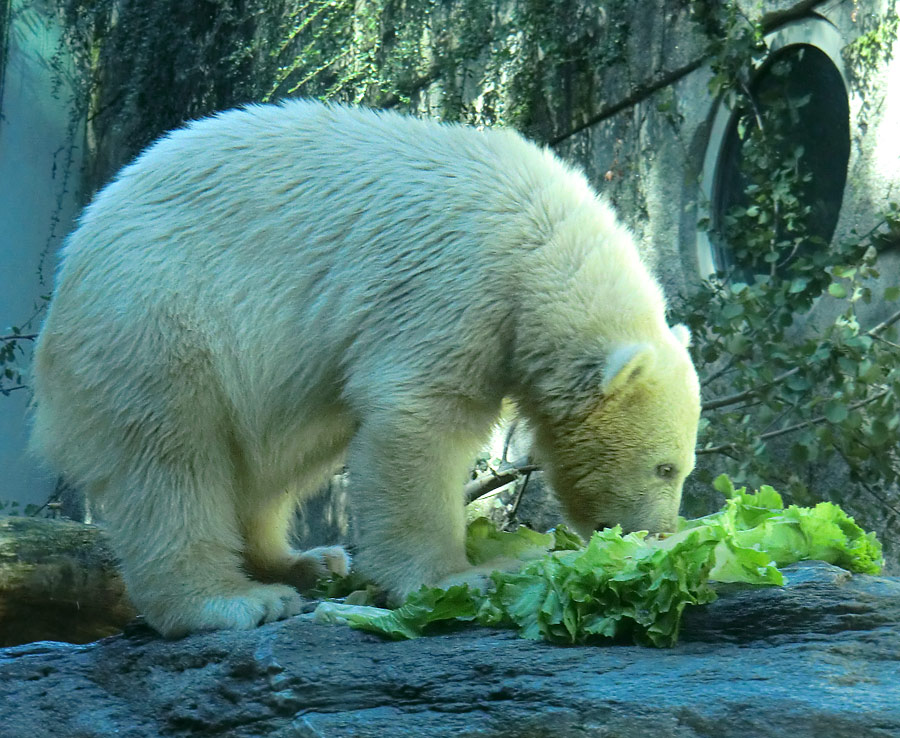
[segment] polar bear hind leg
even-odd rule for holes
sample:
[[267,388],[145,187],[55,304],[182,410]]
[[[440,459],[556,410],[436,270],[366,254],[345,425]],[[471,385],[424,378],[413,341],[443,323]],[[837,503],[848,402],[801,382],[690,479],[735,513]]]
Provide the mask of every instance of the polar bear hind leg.
[[268,584],[252,580],[244,571],[243,542],[236,515],[234,482],[227,463],[210,463],[208,458],[191,461],[152,458],[108,485],[124,485],[128,492],[108,495],[103,509],[114,548],[121,558],[123,575],[135,604],[151,625],[168,638],[194,632],[225,629],[248,629],[299,613],[305,601],[293,587],[283,584]]

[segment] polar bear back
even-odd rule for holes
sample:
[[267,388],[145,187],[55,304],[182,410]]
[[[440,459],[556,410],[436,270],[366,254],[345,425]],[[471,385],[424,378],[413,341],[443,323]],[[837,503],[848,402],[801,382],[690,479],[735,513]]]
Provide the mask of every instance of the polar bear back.
[[[145,427],[148,415],[172,413],[156,406],[163,400],[206,416],[209,425],[240,422],[239,436],[253,439],[287,422],[302,423],[326,406],[333,417],[342,407],[391,402],[391,396],[413,385],[426,386],[433,395],[456,393],[489,414],[518,379],[510,361],[514,341],[525,348],[528,367],[538,375],[570,361],[566,351],[577,352],[618,331],[666,333],[661,293],[641,262],[631,238],[596,197],[583,176],[512,131],[485,131],[369,110],[293,101],[230,111],[191,124],[160,139],[96,196],[64,248],[55,294],[37,356],[56,362],[53,371],[36,372],[43,397],[79,391],[98,418],[105,412],[123,426]],[[36,413],[35,440],[53,458],[54,432],[44,433],[40,404]],[[87,438],[100,438],[82,417],[71,417]],[[70,426],[55,414],[54,427]]]

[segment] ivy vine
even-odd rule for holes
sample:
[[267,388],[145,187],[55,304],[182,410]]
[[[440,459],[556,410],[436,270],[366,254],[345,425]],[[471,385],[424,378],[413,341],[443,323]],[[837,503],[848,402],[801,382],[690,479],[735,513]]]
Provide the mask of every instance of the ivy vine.
[[[875,509],[879,514],[862,514],[886,525],[900,519],[897,485],[900,480],[900,345],[896,339],[900,311],[890,312],[884,320],[865,322],[874,311],[863,306],[897,303],[900,286],[878,287],[880,253],[900,246],[900,205],[891,202],[868,231],[828,244],[810,233],[804,190],[810,180],[809,153],[791,143],[790,128],[805,101],[784,93],[764,109],[756,103],[750,82],[769,52],[760,26],[742,15],[735,4],[692,3],[696,19],[714,36],[708,47],[712,61],[711,93],[724,98],[737,116],[744,186],[744,202],[729,209],[714,235],[734,257],[734,267],[715,274],[684,302],[680,318],[689,324],[695,337],[694,355],[707,393],[700,436],[700,454],[716,456],[715,468],[754,486],[764,482],[781,485],[797,502],[806,503],[826,494],[858,510]],[[829,489],[820,469],[837,462],[845,466],[849,479],[870,499],[854,503],[855,489]],[[774,70],[786,81],[791,69]]]

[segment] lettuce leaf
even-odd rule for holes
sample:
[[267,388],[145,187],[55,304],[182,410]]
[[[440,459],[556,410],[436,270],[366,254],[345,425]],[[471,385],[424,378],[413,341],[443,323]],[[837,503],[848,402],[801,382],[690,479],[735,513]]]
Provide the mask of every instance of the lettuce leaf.
[[866,533],[838,506],[824,501],[812,508],[785,506],[779,493],[764,485],[757,493],[735,488],[724,474],[715,481],[715,487],[729,498],[718,513],[692,520],[680,519],[677,532],[663,539],[648,538],[645,531],[624,535],[619,526],[594,533],[587,545],[562,526],[544,535],[522,527],[513,532],[499,531],[486,519],[475,520],[468,529],[467,554],[474,565],[497,559],[520,559],[525,563],[516,571],[495,571],[490,576],[494,588],[485,593],[464,585],[443,589],[422,587],[395,610],[324,601],[314,615],[320,622],[338,622],[394,638],[413,638],[424,634],[432,623],[448,621],[476,621],[484,625],[515,628],[522,638],[565,644],[596,642],[611,638],[660,647],[676,643],[683,611],[688,605],[702,605],[717,598],[711,582],[739,582],[756,585],[782,585],[784,577],[778,567],[808,559],[820,559],[855,572],[877,574],[883,566],[881,546],[873,533]]
[[574,550],[583,547],[584,543],[579,536],[561,525],[545,534],[539,533],[523,526],[514,531],[498,530],[490,520],[482,517],[474,520],[467,526],[466,551],[469,562],[476,566],[496,559],[516,559],[527,560],[545,556],[549,551]]
[[[803,560],[823,560],[856,573],[878,574],[883,566],[882,548],[874,533],[867,533],[837,505],[824,501],[811,508],[792,505],[785,509],[781,496],[770,486],[762,486],[758,492],[750,493],[744,488],[736,489],[724,474],[715,480],[716,487],[728,497],[722,510],[712,515],[693,520],[680,520],[679,531],[705,526],[724,527],[722,539],[733,551],[757,550],[770,557],[775,566],[785,566]],[[732,580],[719,578],[715,569],[710,577],[722,581],[749,581],[742,578]]]
[[716,598],[707,574],[714,561],[715,541],[702,530],[693,531],[676,544],[665,548],[648,544],[645,533],[622,534],[620,527],[595,533],[585,549],[549,556],[527,564],[518,573],[496,572],[491,576],[496,589],[483,596],[504,616],[499,622],[516,628],[522,637],[561,643],[581,643],[599,637],[629,637],[640,643],[659,646],[671,645],[676,639],[682,611],[689,604],[702,604]]
[[334,624],[344,624],[395,639],[409,639],[421,636],[425,627],[430,623],[451,620],[474,620],[478,607],[480,595],[466,585],[459,585],[445,589],[423,587],[410,595],[399,608],[393,609],[328,601],[319,604],[314,613],[314,619],[318,622]]

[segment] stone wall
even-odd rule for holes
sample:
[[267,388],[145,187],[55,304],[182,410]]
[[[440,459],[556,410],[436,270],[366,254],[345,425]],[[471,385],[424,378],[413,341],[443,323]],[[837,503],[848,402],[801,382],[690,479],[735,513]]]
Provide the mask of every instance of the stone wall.
[[[55,251],[81,206],[78,196],[81,161],[82,116],[70,116],[73,98],[81,92],[73,82],[73,68],[67,55],[58,52],[64,29],[58,18],[39,4],[22,0],[0,0],[0,336],[11,336],[15,325],[23,335],[33,335],[40,325],[44,296],[51,291]],[[5,365],[0,360],[0,388],[9,392],[0,396],[0,514],[43,504],[53,491],[56,481],[40,471],[26,453],[28,392],[14,376],[4,376]],[[30,357],[31,340],[18,341],[15,366],[24,370]],[[0,349],[12,342],[0,341]]]

